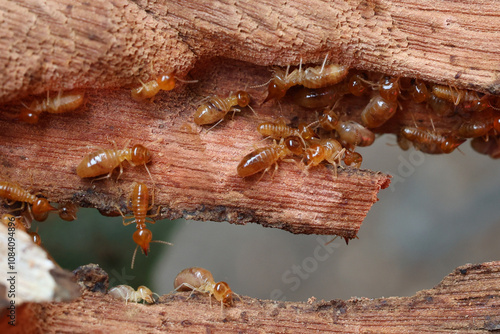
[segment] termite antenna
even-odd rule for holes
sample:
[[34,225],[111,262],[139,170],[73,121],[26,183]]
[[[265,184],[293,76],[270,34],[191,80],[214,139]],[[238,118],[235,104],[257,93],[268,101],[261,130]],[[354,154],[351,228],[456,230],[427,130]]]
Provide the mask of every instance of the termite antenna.
[[430,120],[434,133],[436,133],[436,131],[433,121],[432,117],[431,116]]
[[323,73],[324,68],[326,64],[329,54],[330,53],[327,53],[324,60],[322,64],[322,66],[319,73],[321,73],[319,74]]
[[209,132],[211,130],[223,121],[223,119],[221,119],[211,127],[208,129],[207,128],[207,132]]
[[257,116],[258,116],[254,109],[249,105],[246,107],[250,108],[250,109],[256,117]]
[[336,236],[332,239],[324,244],[325,246],[331,243],[336,240],[339,236],[338,235]]
[[173,246],[173,244],[172,243],[160,240],[153,240],[149,242],[152,243],[161,243],[167,245]]
[[266,82],[262,84],[258,85],[250,86],[248,87],[252,89],[256,88],[259,88],[269,84],[273,79],[272,77],[271,79],[270,79]]
[[185,80],[180,78],[176,76],[174,76],[175,79],[181,82],[186,83],[197,83],[200,81],[198,80]]
[[131,263],[131,269],[135,268],[134,267],[134,264],[137,251],[137,250],[139,246],[140,245],[137,245],[134,251]]

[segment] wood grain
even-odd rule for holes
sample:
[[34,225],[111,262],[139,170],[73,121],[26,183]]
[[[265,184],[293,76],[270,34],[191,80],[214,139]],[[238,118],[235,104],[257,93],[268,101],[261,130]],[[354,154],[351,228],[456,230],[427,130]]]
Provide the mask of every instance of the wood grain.
[[[12,122],[8,116],[16,114],[16,104],[0,121],[1,155],[3,168],[0,177],[20,184],[34,191],[41,191],[53,201],[72,200],[85,207],[96,207],[102,212],[113,212],[118,204],[124,212],[134,180],[153,186],[143,166],[133,168],[124,162],[125,171],[117,183],[114,178],[93,182],[88,179],[79,179],[74,170],[84,156],[99,147],[113,148],[112,139],[121,149],[129,139],[131,144],[140,143],[153,150],[153,161],[149,167],[156,185],[155,203],[162,206],[161,217],[171,219],[179,218],[220,221],[242,224],[253,222],[290,231],[294,233],[336,234],[350,240],[355,237],[366,214],[377,198],[377,191],[388,186],[389,178],[386,174],[354,169],[339,170],[338,177],[323,165],[306,174],[293,163],[281,163],[277,173],[270,172],[260,179],[260,175],[243,179],[236,174],[236,167],[243,156],[251,152],[254,145],[269,145],[272,141],[260,142],[262,138],[255,129],[260,121],[275,118],[279,105],[271,103],[261,105],[265,95],[265,88],[250,89],[258,117],[247,108],[209,131],[194,124],[192,120],[196,101],[211,93],[227,96],[229,92],[266,80],[269,70],[259,66],[243,66],[244,63],[225,59],[214,59],[209,63],[196,68],[192,71],[200,81],[196,84],[181,86],[173,91],[159,93],[154,102],[136,102],[131,99],[129,90],[88,90],[87,105],[79,111],[64,115],[43,114],[44,118],[35,126]],[[284,102],[281,108],[281,115],[289,119],[298,118],[313,119],[316,114],[295,109],[291,103]]]
[[139,78],[144,80],[153,75],[173,69],[183,76],[201,59],[222,56],[260,65],[297,65],[299,61],[319,63],[328,52],[331,60],[360,69],[373,70],[395,75],[418,77],[430,81],[499,94],[500,33],[497,28],[500,24],[500,10],[495,2],[462,0],[453,2],[428,0],[376,1],[337,0],[327,1],[249,1],[137,1],[117,0],[110,2],[105,0],[75,3],[67,0],[24,0],[20,1],[4,1],[0,6],[0,48],[5,51],[0,55],[0,102],[12,101],[28,94],[38,94],[48,90],[83,88],[113,88],[136,84]]
[[94,332],[129,333],[139,332],[158,333],[167,331],[171,333],[197,333],[214,331],[228,333],[244,332],[249,333],[301,333],[315,331],[323,333],[357,333],[361,332],[394,333],[412,332],[427,333],[473,332],[484,333],[500,330],[500,261],[479,264],[470,264],[459,267],[434,288],[421,291],[410,297],[394,297],[370,299],[354,297],[348,300],[317,301],[314,297],[307,302],[281,302],[244,297],[233,306],[224,308],[222,313],[217,302],[211,308],[207,296],[196,294],[187,301],[188,292],[162,296],[156,305],[147,305],[125,302],[100,293],[84,292],[80,299],[69,303],[59,303],[27,304],[18,311],[17,326],[7,328],[6,317],[1,317],[0,330],[10,329],[10,333],[42,332],[47,333],[85,333]]

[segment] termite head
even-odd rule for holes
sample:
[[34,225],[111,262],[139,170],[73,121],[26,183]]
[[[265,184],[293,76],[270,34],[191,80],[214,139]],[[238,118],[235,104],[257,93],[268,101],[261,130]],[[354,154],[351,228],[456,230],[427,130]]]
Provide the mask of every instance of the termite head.
[[215,284],[213,293],[215,298],[219,301],[220,301],[224,304],[228,305],[232,305],[232,291],[226,282],[219,282]]
[[151,161],[151,154],[149,150],[145,147],[143,145],[137,144],[133,146],[131,160],[132,164],[137,165],[145,164]]
[[331,111],[327,111],[322,114],[319,119],[319,123],[322,128],[328,131],[332,131],[335,130],[338,124],[339,118],[338,116],[335,112]]
[[236,93],[237,101],[238,105],[243,108],[244,107],[248,106],[248,105],[250,102],[250,97],[248,93],[244,91],[237,91]]
[[39,246],[40,246],[42,242],[40,237],[38,233],[33,231],[31,231],[27,233],[32,237],[32,241]]
[[32,206],[32,211],[34,215],[39,215],[45,212],[58,210],[56,208],[50,205],[47,199],[43,198],[37,198],[34,202]]
[[298,129],[301,137],[305,140],[311,140],[315,138],[319,138],[315,131],[314,130],[311,126],[305,123],[301,123],[298,125]]
[[290,136],[284,139],[284,142],[289,151],[296,155],[302,155],[304,152],[305,148],[303,142],[300,137],[296,136]]
[[287,90],[284,86],[282,82],[275,80],[278,78],[274,78],[269,84],[268,89],[268,95],[264,101],[265,102],[266,102],[274,98],[279,99],[285,96]]
[[357,152],[347,150],[343,161],[347,166],[351,166],[356,168],[360,168],[361,164],[363,159],[361,155]]
[[173,71],[172,73],[165,74],[158,77],[157,80],[156,80],[160,88],[160,89],[168,91],[169,90],[171,90],[175,88],[175,79]]
[[39,113],[33,111],[26,108],[24,110],[23,108],[19,115],[19,120],[26,123],[31,124],[35,124],[38,122],[39,118]]
[[306,160],[308,161],[308,165],[316,166],[317,165],[324,159],[325,151],[324,147],[320,144],[318,143],[314,143],[310,145],[306,151]]
[[466,140],[464,139],[459,139],[448,136],[446,136],[444,141],[441,143],[440,147],[443,153],[450,153],[453,151]]
[[137,288],[137,292],[141,298],[143,300],[149,304],[151,304],[155,303],[154,296],[153,298],[153,293],[148,287],[144,286],[140,286]]
[[135,231],[133,235],[133,239],[136,244],[141,248],[146,256],[147,256],[149,250],[149,246],[152,239],[152,233],[149,229],[145,228],[143,228]]

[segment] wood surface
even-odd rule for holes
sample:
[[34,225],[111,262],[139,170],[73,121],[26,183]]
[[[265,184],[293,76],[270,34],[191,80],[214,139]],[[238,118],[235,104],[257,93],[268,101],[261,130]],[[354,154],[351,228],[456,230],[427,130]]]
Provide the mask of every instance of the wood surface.
[[[15,182],[34,193],[41,191],[53,201],[72,200],[84,206],[93,206],[108,214],[116,214],[115,205],[123,208],[134,181],[150,182],[143,167],[126,167],[120,180],[91,181],[78,179],[74,170],[82,157],[97,147],[122,147],[129,140],[149,146],[154,156],[149,167],[156,183],[156,204],[162,206],[160,217],[226,221],[237,223],[255,222],[297,233],[339,234],[347,239],[354,238],[378,191],[389,185],[388,175],[364,170],[340,170],[336,179],[328,168],[317,168],[306,174],[292,163],[281,163],[277,173],[243,180],[236,175],[236,165],[253,147],[261,139],[254,129],[258,122],[282,116],[295,123],[316,117],[286,100],[262,105],[266,88],[248,88],[265,83],[270,78],[270,66],[296,65],[300,62],[320,64],[327,53],[330,60],[358,69],[420,79],[495,94],[500,93],[499,79],[500,47],[500,8],[495,1],[440,1],[436,0],[370,1],[144,1],[108,0],[76,2],[65,0],[1,1],[0,6],[0,104],[0,179]],[[87,332],[103,328],[103,332],[171,331],[300,332],[305,328],[322,332],[483,332],[500,330],[500,263],[461,266],[434,289],[422,291],[411,297],[339,300],[301,303],[256,300],[245,296],[231,308],[209,307],[208,298],[201,296],[185,301],[187,294],[163,297],[158,305],[126,304],[101,294],[85,292],[82,298],[70,304],[28,304],[18,309],[18,332]],[[244,87],[251,93],[257,117],[247,109],[209,131],[192,124],[192,115],[200,99],[211,94],[224,95]],[[87,105],[72,114],[44,116],[35,127],[15,121],[18,112],[31,96],[82,87],[87,93]],[[172,92],[161,92],[153,102],[138,103],[130,99],[130,88],[173,69],[180,78],[200,80],[195,84],[180,84]],[[454,119],[431,118],[422,108],[410,106],[379,132],[394,132],[399,126],[410,124],[429,125],[431,119],[438,129],[454,127]],[[356,118],[365,100],[354,100],[345,108]]]
[[240,301],[236,300],[233,307],[225,307],[221,313],[220,305],[213,299],[211,308],[207,295],[197,294],[188,299],[189,291],[161,296],[157,304],[146,305],[118,300],[99,292],[84,291],[82,297],[70,303],[28,303],[18,310],[17,325],[9,328],[3,316],[0,330],[9,329],[9,333],[85,333],[94,332],[117,333],[158,333],[166,331],[170,333],[302,333],[306,332],[329,333],[405,333],[409,332],[428,333],[490,333],[500,330],[500,262],[488,262],[479,264],[469,264],[457,268],[432,289],[420,291],[409,297],[385,297],[373,299],[353,297],[347,301],[337,299],[326,301],[311,297],[308,302],[286,302],[263,300],[242,296]]

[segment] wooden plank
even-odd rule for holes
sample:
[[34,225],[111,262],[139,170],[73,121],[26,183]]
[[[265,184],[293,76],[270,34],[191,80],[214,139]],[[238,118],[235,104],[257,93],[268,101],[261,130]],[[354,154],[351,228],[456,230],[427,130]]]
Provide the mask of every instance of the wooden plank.
[[410,297],[394,297],[370,299],[354,297],[348,300],[317,300],[313,297],[307,302],[282,302],[242,297],[241,301],[236,300],[233,307],[225,307],[223,312],[215,301],[211,308],[207,296],[196,294],[187,301],[188,292],[162,296],[157,304],[147,305],[125,302],[100,293],[84,292],[81,298],[69,303],[59,303],[27,304],[18,310],[16,327],[7,327],[6,317],[1,317],[0,330],[10,329],[10,333],[40,332],[75,333],[86,333],[98,331],[117,333],[147,332],[194,333],[214,331],[228,333],[244,332],[253,333],[300,333],[312,331],[323,333],[357,333],[361,332],[398,333],[406,332],[433,333],[465,332],[486,333],[500,329],[500,262],[488,262],[480,264],[470,264],[459,267],[434,288],[421,291]]

